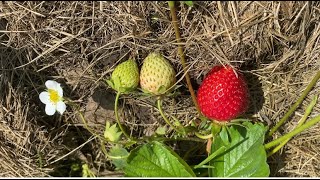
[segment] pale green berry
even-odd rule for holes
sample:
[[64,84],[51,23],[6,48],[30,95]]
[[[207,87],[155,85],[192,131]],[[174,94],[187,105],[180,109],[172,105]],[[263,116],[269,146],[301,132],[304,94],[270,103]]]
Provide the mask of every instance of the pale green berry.
[[[136,89],[139,84],[139,70],[137,64],[134,59],[130,59],[124,62],[123,62],[116,67],[113,72],[111,76],[111,78],[109,82],[107,81],[110,86],[116,90],[122,92],[129,92],[135,89]],[[111,84],[110,82],[111,80]]]
[[176,75],[175,71],[171,65],[161,54],[154,52],[152,53],[151,53],[144,59],[140,74],[140,85],[143,90],[151,93],[157,95],[163,94],[164,93],[175,84],[176,80]]

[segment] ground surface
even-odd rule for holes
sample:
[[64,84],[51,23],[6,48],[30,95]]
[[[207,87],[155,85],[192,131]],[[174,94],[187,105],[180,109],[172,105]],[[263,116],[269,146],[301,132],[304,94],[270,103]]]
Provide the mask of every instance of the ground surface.
[[[106,120],[114,121],[113,103],[115,93],[104,82],[110,75],[116,65],[131,56],[135,58],[140,65],[149,52],[159,51],[172,63],[180,78],[182,69],[177,52],[177,46],[174,42],[175,36],[168,7],[166,2],[72,2],[63,1],[21,2],[0,2],[0,161],[0,176],[12,177],[58,176],[67,176],[71,163],[80,160],[87,162],[98,176],[122,176],[121,172],[117,172],[105,158],[92,135],[85,129],[79,117],[78,109],[68,106],[67,111],[62,117],[58,115],[49,117],[44,113],[44,107],[37,96],[44,90],[44,82],[51,78],[62,84],[65,95],[78,105],[90,127],[102,134]],[[247,77],[251,94],[251,105],[247,115],[253,120],[269,124],[276,123],[297,99],[320,68],[320,2],[244,2],[196,2],[193,8],[177,3],[181,35],[184,42],[186,58],[191,67],[189,72],[195,89],[212,66],[218,64],[229,64],[240,69]],[[310,177],[320,176],[320,140],[320,123],[296,136],[278,153],[268,159],[271,169],[271,176]],[[120,99],[121,118],[128,129],[137,136],[152,134],[158,126],[164,123],[155,109],[153,98],[139,98],[128,94]],[[197,114],[187,89],[185,81],[180,81],[180,95],[164,100],[165,112],[174,114],[186,123],[195,118]],[[319,81],[316,86],[286,124],[275,134],[274,138],[292,130],[302,116],[306,107],[315,94],[319,94],[320,86]],[[319,102],[310,116],[318,115],[320,111]],[[175,147],[182,152],[184,145]]]

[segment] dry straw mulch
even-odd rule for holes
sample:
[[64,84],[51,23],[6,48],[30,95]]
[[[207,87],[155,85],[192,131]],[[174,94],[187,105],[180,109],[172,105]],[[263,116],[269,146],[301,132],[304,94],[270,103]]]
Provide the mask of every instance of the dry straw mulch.
[[[121,172],[116,172],[102,154],[97,141],[86,131],[75,108],[69,107],[64,115],[49,117],[45,115],[43,104],[39,101],[38,94],[45,89],[44,82],[49,79],[54,79],[63,85],[65,94],[80,106],[90,127],[95,129],[97,133],[102,133],[106,120],[114,121],[112,112],[114,92],[107,87],[104,80],[109,77],[116,64],[125,60],[130,56],[134,56],[140,65],[148,53],[155,50],[160,51],[174,66],[180,77],[182,68],[177,53],[177,47],[167,2],[76,2],[60,1],[22,2],[6,1],[0,3],[0,146],[0,176],[11,177],[25,177],[50,176],[54,169],[68,169],[65,165],[79,158],[89,164],[98,176],[121,176]],[[196,90],[203,77],[214,64],[230,64],[241,69],[248,79],[251,92],[251,106],[248,114],[253,120],[271,124],[276,123],[297,99],[320,67],[320,2],[244,2],[196,2],[193,8],[178,4],[178,16],[188,64],[192,65],[189,72]],[[270,176],[311,177],[320,176],[320,140],[320,125],[318,124],[296,136],[278,153],[268,159],[272,171]],[[138,98],[134,96],[123,96],[120,101],[123,120],[129,130],[137,136],[149,135],[162,123],[151,99],[146,98]],[[165,103],[165,112],[174,114],[187,123],[196,117],[196,112],[186,87],[186,83],[182,80],[180,90],[181,94],[174,98],[168,98]],[[319,94],[320,82],[316,86],[288,122],[275,134],[274,138],[292,130],[302,116],[305,108],[315,94]],[[320,110],[319,102],[310,116],[318,115]]]

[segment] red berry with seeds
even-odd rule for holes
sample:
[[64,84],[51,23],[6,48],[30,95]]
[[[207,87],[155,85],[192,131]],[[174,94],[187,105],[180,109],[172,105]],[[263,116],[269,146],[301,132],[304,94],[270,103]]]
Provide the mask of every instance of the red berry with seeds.
[[239,72],[235,70],[229,66],[214,66],[206,76],[203,81],[198,90],[197,95],[197,99],[200,109],[204,116],[212,120],[227,122],[233,119],[242,114],[247,110],[249,102],[248,89],[244,76]]

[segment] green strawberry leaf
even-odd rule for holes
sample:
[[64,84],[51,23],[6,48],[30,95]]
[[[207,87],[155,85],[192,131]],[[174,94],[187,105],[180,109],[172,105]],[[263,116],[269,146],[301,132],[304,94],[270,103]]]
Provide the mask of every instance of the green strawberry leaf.
[[110,122],[108,121],[107,120],[106,125],[104,133],[104,137],[108,140],[112,142],[118,142],[122,133],[121,131],[119,132],[118,128],[115,126],[118,124],[113,124],[110,128]]
[[143,92],[142,93],[141,95],[146,96],[153,96],[155,95],[151,92],[147,90],[140,88],[137,89]]
[[198,131],[197,130],[197,128],[193,126],[189,125],[190,126],[186,126],[185,125],[184,130],[186,134],[194,132]]
[[106,80],[107,84],[113,89],[115,89],[114,83],[110,80]]
[[236,123],[241,122],[252,121],[250,119],[246,119],[241,118],[237,119],[234,119],[229,122]]
[[127,160],[127,164],[124,169],[125,176],[130,177],[195,177],[194,173],[188,164],[172,150],[164,144],[155,141],[138,147],[131,152]]
[[224,126],[219,134],[212,144],[211,150],[211,154],[215,153],[220,147],[225,146],[227,150],[222,154],[218,156],[210,161],[209,165],[215,168],[209,168],[209,175],[212,177],[268,177],[270,173],[269,165],[266,163],[267,157],[266,152],[263,145],[264,141],[265,132],[267,131],[267,127],[260,123],[253,124],[250,122],[245,122],[242,124],[246,127],[235,125],[232,126],[228,129]]
[[127,88],[126,87],[122,87],[120,83],[120,79],[119,77],[115,77],[114,80],[114,82],[111,81],[113,80],[106,80],[107,83],[111,88],[124,94],[128,94],[128,93],[133,91],[137,88],[133,87]]
[[116,170],[122,170],[127,164],[126,160],[129,155],[129,152],[125,149],[121,147],[117,144],[117,145],[111,147],[110,151],[109,152],[110,157],[112,164],[114,164],[116,166]]
[[175,85],[171,87],[165,92],[165,93],[167,97],[175,97],[182,94],[181,93],[181,92],[178,91],[178,87],[179,88],[183,85]]
[[212,122],[211,125],[211,132],[213,136],[216,136],[221,130],[221,125],[220,125],[216,123]]
[[137,141],[131,140],[129,141],[128,141],[124,144],[125,148],[129,148],[135,144],[137,143]]
[[180,1],[186,4],[190,7],[193,7],[193,1]]
[[161,85],[158,89],[157,91],[161,94],[164,94],[166,92],[167,88],[163,85]]
[[112,79],[114,84],[114,88],[116,91],[120,91],[121,92],[120,90],[121,86],[121,81],[119,77],[117,75],[116,77],[112,77],[114,78]]
[[158,127],[156,131],[155,130],[156,134],[161,135],[165,135],[165,134],[167,130],[168,129],[164,126],[159,126],[161,127]]
[[[212,122],[210,121],[201,121],[201,122],[198,126],[199,129],[202,130],[206,130],[210,131],[212,127]],[[201,120],[201,117],[200,118]]]
[[86,177],[84,178],[89,177],[97,177],[95,175],[90,169],[88,165],[89,164],[83,164],[82,167],[82,177]]
[[201,168],[207,163],[209,162],[217,156],[224,152],[226,148],[227,147],[223,146],[221,147],[213,153],[209,155],[206,159],[201,162],[200,164],[196,165],[193,167],[194,169]]
[[120,86],[119,91],[124,94],[128,94],[134,91],[136,88],[132,87],[134,88],[127,88],[121,87]]

